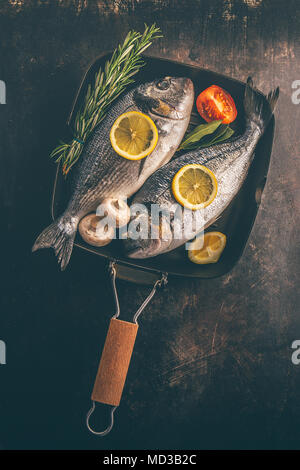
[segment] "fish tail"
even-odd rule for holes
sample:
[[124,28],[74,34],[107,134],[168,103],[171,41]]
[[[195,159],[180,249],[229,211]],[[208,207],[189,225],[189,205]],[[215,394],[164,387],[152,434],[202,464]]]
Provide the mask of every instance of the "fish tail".
[[256,123],[262,131],[265,129],[268,123],[271,118],[275,108],[279,95],[279,87],[269,93],[266,97],[260,93],[254,88],[252,78],[248,77],[245,91],[244,104],[246,114],[247,118]]
[[59,264],[60,264],[61,270],[64,270],[68,264],[71,256],[78,223],[77,219],[69,217],[63,215],[46,228],[37,238],[32,248],[32,253],[43,248],[53,248]]

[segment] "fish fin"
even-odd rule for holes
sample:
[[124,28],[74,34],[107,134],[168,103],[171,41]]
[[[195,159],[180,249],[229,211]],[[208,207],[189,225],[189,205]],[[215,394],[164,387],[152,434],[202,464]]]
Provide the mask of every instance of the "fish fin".
[[57,257],[61,270],[64,270],[69,262],[73,247],[75,237],[77,229],[78,221],[74,221],[75,219],[66,218],[65,216],[62,216],[54,222],[43,231],[37,238],[32,248],[32,253],[43,248],[53,248]]
[[266,127],[274,111],[279,95],[279,87],[269,93],[266,97],[257,91],[254,86],[252,78],[248,77],[245,91],[244,104],[246,114],[248,118],[256,123],[260,128],[263,131]]

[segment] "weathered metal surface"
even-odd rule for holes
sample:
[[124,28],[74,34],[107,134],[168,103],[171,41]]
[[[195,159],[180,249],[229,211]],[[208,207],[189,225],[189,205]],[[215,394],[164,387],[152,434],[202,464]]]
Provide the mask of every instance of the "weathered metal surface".
[[[0,336],[7,343],[7,364],[0,369],[0,444],[6,448],[299,448],[299,409],[300,367],[291,363],[291,342],[300,338],[299,301],[299,245],[298,238],[300,194],[298,129],[300,105],[291,103],[292,82],[300,78],[298,1],[205,0],[41,1],[10,1],[0,4],[0,78],[7,84],[7,104],[0,106],[2,215],[7,230],[2,231],[6,274],[2,282]],[[35,236],[49,221],[49,201],[55,167],[47,155],[62,134],[69,107],[83,71],[96,56],[117,44],[130,27],[140,28],[155,20],[161,27],[165,36],[153,45],[151,53],[202,66],[244,80],[251,73],[260,89],[268,90],[278,84],[282,89],[276,114],[277,130],[268,179],[255,225],[243,257],[231,273],[222,278],[208,281],[174,281],[154,298],[143,314],[121,407],[116,414],[117,426],[105,440],[96,439],[85,430],[84,419],[101,349],[113,307],[107,276],[98,258],[75,250],[70,267],[65,273],[59,273],[51,251],[32,256],[29,249]],[[122,318],[127,321],[148,292],[148,288],[119,281]],[[77,392],[70,398],[70,383],[76,384]]]

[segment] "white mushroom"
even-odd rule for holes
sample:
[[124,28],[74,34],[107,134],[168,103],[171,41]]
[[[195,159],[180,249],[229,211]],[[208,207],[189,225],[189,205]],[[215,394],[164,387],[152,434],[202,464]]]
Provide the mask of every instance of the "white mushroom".
[[[100,217],[95,214],[89,214],[82,219],[79,224],[79,232],[82,238],[88,243],[93,246],[101,247],[109,244],[115,235],[115,231],[113,227],[105,222],[103,217]],[[103,220],[103,223],[100,222]]]
[[130,209],[126,202],[121,198],[108,198],[101,203],[101,213],[106,214],[114,220],[117,228],[125,226],[129,222],[130,218]]

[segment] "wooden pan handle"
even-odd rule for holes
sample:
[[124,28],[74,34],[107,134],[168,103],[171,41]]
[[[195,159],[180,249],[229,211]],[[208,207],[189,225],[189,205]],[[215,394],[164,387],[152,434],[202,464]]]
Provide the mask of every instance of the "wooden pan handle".
[[91,398],[95,401],[114,406],[118,406],[120,402],[130,362],[137,333],[138,327],[137,323],[132,323],[112,318],[110,324],[103,350],[96,378]]

